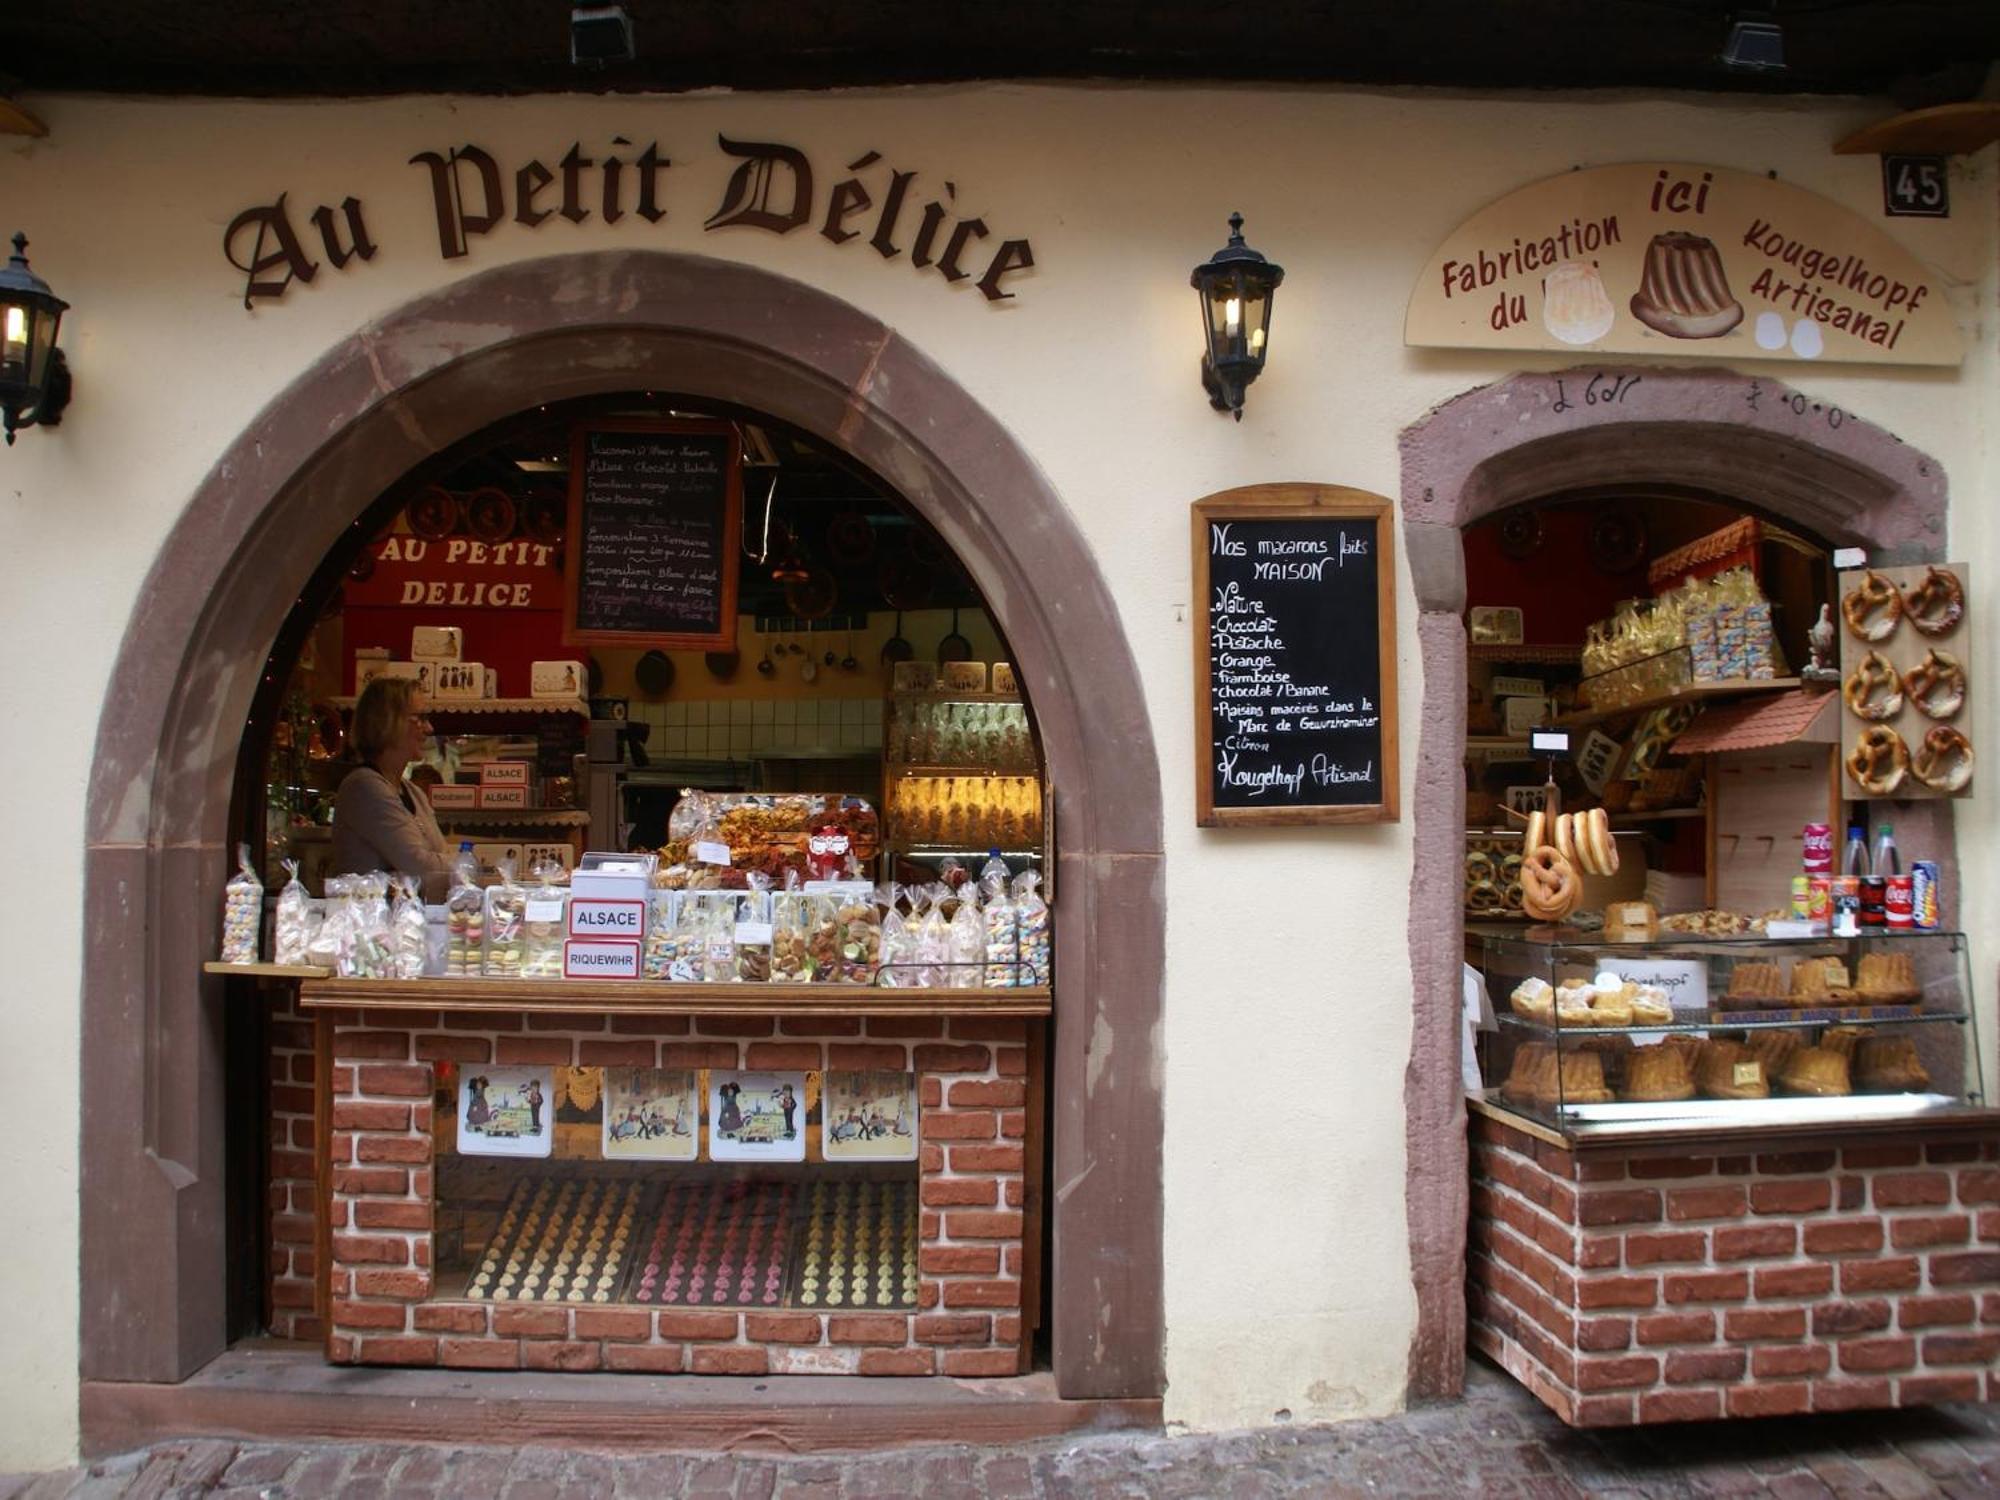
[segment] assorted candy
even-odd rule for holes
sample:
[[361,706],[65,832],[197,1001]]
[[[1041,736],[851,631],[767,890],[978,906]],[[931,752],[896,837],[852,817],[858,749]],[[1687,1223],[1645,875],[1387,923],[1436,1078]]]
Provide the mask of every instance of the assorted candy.
[[250,964],[258,962],[264,888],[255,870],[249,846],[239,845],[239,870],[226,883],[223,932],[220,956],[221,963]]

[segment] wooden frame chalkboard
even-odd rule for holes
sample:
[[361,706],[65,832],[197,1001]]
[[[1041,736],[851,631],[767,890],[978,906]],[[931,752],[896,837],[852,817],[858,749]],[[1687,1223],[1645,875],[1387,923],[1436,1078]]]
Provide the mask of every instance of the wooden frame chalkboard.
[[735,649],[742,509],[740,436],[726,420],[676,419],[595,419],[572,427],[565,559],[564,642],[709,651]]
[[1191,506],[1197,825],[1207,827],[1299,826],[1397,821],[1399,810],[1393,502],[1370,492],[1335,486],[1275,484],[1241,488],[1206,497]]

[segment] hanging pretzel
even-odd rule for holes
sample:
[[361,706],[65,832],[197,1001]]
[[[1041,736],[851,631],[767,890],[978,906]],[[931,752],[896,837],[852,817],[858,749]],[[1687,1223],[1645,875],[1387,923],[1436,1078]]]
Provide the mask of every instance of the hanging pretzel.
[[1957,626],[1964,613],[1964,594],[1961,582],[1952,570],[1931,566],[1924,579],[1909,590],[1904,599],[1904,611],[1915,628],[1926,635],[1935,637],[1947,634]]
[[1863,732],[1854,750],[1846,757],[1845,764],[1849,776],[1870,796],[1890,796],[1902,782],[1910,767],[1909,751],[1900,735],[1886,725],[1876,724]]
[[1891,719],[1901,710],[1903,703],[1902,682],[1893,665],[1877,651],[1869,650],[1843,685],[1843,695],[1850,710],[1859,718],[1872,722],[1881,722]]
[[1971,743],[1960,730],[1947,726],[1937,726],[1929,731],[1914,758],[1911,768],[1918,779],[1933,790],[1950,793],[1961,791],[1970,780],[1974,767],[1974,753]]
[[1522,868],[1523,909],[1538,920],[1560,922],[1574,911],[1580,899],[1580,885],[1574,867],[1551,846],[1543,845],[1526,855]]
[[1841,602],[1842,614],[1852,634],[1865,641],[1876,642],[1886,639],[1895,629],[1903,608],[1902,596],[1892,582],[1877,572],[1868,570],[1858,585],[1844,596]]
[[1963,667],[1953,655],[1934,648],[1928,651],[1923,661],[1903,677],[1903,687],[1913,705],[1931,719],[1943,720],[1953,718],[1963,706],[1966,692],[1966,675]]

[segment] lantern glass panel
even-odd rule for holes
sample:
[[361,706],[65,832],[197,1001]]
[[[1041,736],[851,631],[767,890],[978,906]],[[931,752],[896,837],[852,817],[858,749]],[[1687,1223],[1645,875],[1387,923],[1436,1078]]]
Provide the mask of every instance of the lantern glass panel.
[[0,306],[0,378],[10,383],[25,383],[29,361],[30,333],[34,319],[27,308],[18,304],[8,303]]

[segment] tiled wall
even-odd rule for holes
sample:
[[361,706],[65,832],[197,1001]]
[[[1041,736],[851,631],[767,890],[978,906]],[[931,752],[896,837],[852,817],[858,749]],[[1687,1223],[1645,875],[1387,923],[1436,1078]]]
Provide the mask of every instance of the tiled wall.
[[737,756],[786,750],[873,752],[881,747],[883,705],[879,695],[863,698],[757,700],[631,701],[628,711],[632,719],[653,726],[645,748],[651,757]]

